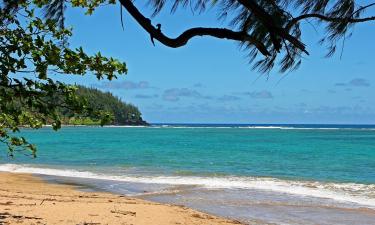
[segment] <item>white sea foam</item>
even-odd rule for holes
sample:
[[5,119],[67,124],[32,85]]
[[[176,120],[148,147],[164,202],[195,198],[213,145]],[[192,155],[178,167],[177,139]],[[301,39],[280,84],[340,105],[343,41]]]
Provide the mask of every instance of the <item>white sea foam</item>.
[[213,189],[218,188],[256,189],[261,190],[278,192],[301,196],[323,198],[331,199],[337,201],[354,203],[372,208],[375,208],[375,184],[339,183],[329,183],[317,182],[284,180],[273,178],[241,177],[232,177],[228,176],[222,177],[205,177],[183,176],[130,176],[117,176],[95,173],[87,171],[81,171],[68,169],[41,168],[28,165],[4,164],[0,164],[0,171],[6,172],[23,173],[28,173],[66,177],[83,178],[140,183],[155,184],[182,185],[198,185],[204,187]]
[[255,125],[247,126],[200,126],[178,125],[153,125],[146,128],[160,128],[181,129],[239,129],[237,128],[244,129],[269,129],[290,130],[363,130],[374,131],[375,129],[375,128],[353,127],[304,127],[282,126],[257,126]]
[[157,125],[153,125],[147,128],[165,128],[182,129],[228,129],[237,128],[239,127],[225,126],[180,126],[164,125],[159,126]]
[[[139,125],[141,126],[135,125],[106,125],[103,127],[110,128],[147,128],[160,129],[164,128],[175,129],[234,129],[238,128],[245,129],[269,129],[290,130],[360,130],[375,131],[375,128],[357,127],[299,127],[283,125],[278,126],[266,125],[250,125],[248,126],[244,125],[232,126],[234,125],[211,126],[210,125],[204,126],[193,126],[188,124],[186,125],[153,125],[149,126]],[[88,127],[85,125],[63,125],[66,127]],[[49,127],[52,125],[45,125],[45,127]]]
[[289,130],[375,130],[375,128],[364,128],[346,127],[300,127],[282,126],[247,126],[243,127],[237,127],[235,128],[253,129],[272,129]]
[[[286,128],[288,127],[276,126],[243,126],[245,127],[240,127],[238,128],[251,129],[281,129]],[[290,128],[292,128],[291,126]]]
[[141,125],[106,125],[103,127],[112,128],[145,128],[149,126]]

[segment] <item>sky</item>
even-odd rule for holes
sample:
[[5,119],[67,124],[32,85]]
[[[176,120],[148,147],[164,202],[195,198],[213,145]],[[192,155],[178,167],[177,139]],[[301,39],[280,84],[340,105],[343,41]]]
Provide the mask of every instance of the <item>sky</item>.
[[[176,49],[166,47],[156,41],[156,46],[152,45],[149,36],[124,9],[124,31],[121,26],[119,6],[105,6],[97,9],[92,16],[84,15],[83,10],[67,8],[67,25],[73,27],[73,36],[70,40],[71,47],[82,47],[89,53],[100,51],[103,55],[112,56],[126,62],[129,74],[120,77],[114,81],[97,81],[95,76],[89,74],[83,77],[62,76],[58,78],[64,81],[97,88],[104,91],[109,91],[123,100],[138,106],[145,120],[152,123],[282,123],[337,124],[375,124],[375,71],[374,58],[375,46],[372,39],[375,35],[374,22],[356,25],[352,38],[347,39],[341,56],[340,51],[331,58],[325,58],[326,49],[316,43],[325,34],[320,29],[316,30],[308,24],[303,25],[303,39],[311,56],[304,57],[300,69],[286,74],[280,74],[276,69],[268,75],[263,75],[251,69],[245,52],[241,51],[236,43],[207,37],[192,39],[186,46]],[[170,16],[169,9],[152,19],[154,23],[162,23],[162,31],[173,38],[186,29],[196,26],[222,27],[226,25],[216,20],[216,12],[212,10],[200,15],[194,15],[188,10],[181,10]],[[137,6],[146,16],[150,16],[150,9],[137,1]]]

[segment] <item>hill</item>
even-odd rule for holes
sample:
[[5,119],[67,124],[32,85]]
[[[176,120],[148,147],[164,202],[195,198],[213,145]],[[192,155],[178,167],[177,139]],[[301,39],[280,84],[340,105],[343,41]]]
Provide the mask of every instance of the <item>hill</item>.
[[[131,104],[123,102],[121,99],[115,96],[109,92],[103,92],[97,89],[93,88],[89,88],[82,86],[78,86],[78,90],[76,92],[78,96],[87,99],[88,106],[96,111],[105,111],[111,113],[113,117],[113,121],[109,125],[148,125],[148,123],[142,119],[141,113],[137,107]],[[99,122],[96,118],[84,116],[72,116],[68,109],[62,112],[64,118],[64,124],[75,125],[98,125]]]

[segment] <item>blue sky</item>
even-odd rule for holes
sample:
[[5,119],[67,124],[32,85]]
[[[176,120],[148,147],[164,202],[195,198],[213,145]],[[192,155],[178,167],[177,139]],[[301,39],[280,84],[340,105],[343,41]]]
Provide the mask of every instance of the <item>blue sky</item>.
[[[258,79],[260,74],[252,70],[245,56],[245,52],[240,52],[237,43],[209,38],[196,38],[190,41],[187,46],[177,49],[168,48],[157,42],[155,47],[151,44],[149,36],[124,10],[124,22],[125,30],[121,30],[119,6],[100,7],[92,16],[85,16],[80,9],[68,9],[67,24],[74,27],[74,35],[71,39],[71,46],[82,46],[89,52],[101,51],[105,55],[119,58],[127,63],[129,73],[110,83],[96,80],[94,76],[76,77],[60,77],[64,81],[96,87],[106,91],[110,91],[122,99],[139,107],[145,120],[152,122],[198,123],[364,123],[375,124],[375,77],[373,55],[375,48],[372,39],[375,35],[374,22],[356,26],[352,37],[346,41],[343,54],[340,60],[340,52],[329,59],[325,58],[326,49],[316,44],[324,33],[317,33],[310,25],[304,25],[303,41],[308,45],[310,56],[304,59],[301,67],[280,80],[286,74],[280,74],[275,71]],[[185,29],[195,26],[225,26],[215,20],[215,11],[210,11],[202,15],[192,15],[189,10],[171,15],[166,11],[152,20],[156,23],[161,23],[163,32],[171,36],[176,36]],[[150,15],[149,9],[141,4],[137,4],[146,15]]]

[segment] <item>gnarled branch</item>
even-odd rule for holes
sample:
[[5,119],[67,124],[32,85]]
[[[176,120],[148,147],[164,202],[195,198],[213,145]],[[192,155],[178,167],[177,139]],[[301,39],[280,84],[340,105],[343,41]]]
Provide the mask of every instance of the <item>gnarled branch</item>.
[[264,44],[245,32],[239,32],[224,28],[210,28],[198,27],[189,29],[183,32],[182,34],[175,38],[170,38],[161,32],[161,30],[153,26],[150,19],[145,17],[134,5],[131,0],[118,0],[121,4],[130,14],[152,37],[168,47],[176,48],[181,47],[187,44],[190,39],[197,36],[209,36],[218,38],[223,39],[228,39],[243,42],[248,42],[253,44],[263,55],[267,56],[271,55],[267,48]]

